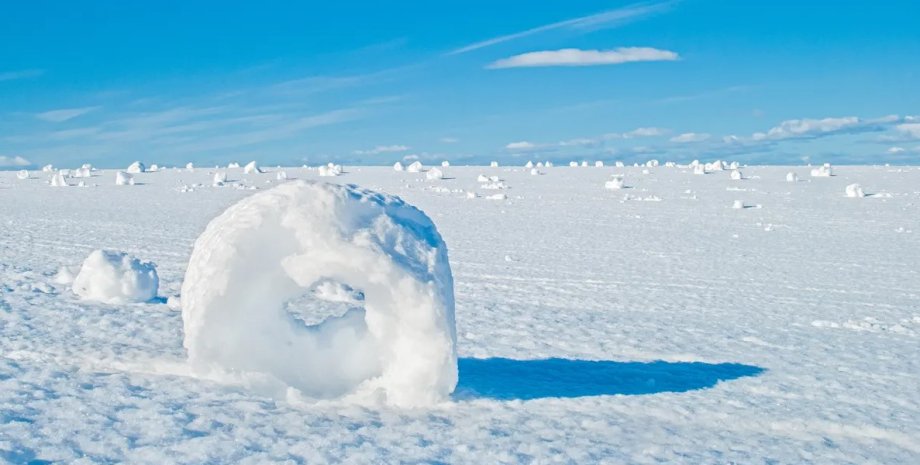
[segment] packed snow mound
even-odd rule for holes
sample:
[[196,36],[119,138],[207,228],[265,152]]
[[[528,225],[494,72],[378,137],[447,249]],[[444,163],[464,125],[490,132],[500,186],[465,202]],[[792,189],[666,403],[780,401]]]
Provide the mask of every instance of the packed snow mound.
[[117,171],[115,178],[115,184],[120,186],[127,185],[134,185],[135,183],[134,177],[132,175],[122,171]]
[[140,173],[144,172],[146,168],[144,164],[143,163],[139,161],[135,161],[127,167],[126,171],[133,174]]
[[21,170],[17,172],[17,178],[21,180],[29,179],[30,175],[28,171],[26,170]]
[[811,177],[829,177],[833,175],[832,168],[829,163],[825,163],[825,164],[817,168],[813,168],[810,172]]
[[863,190],[859,184],[854,183],[846,186],[845,191],[846,197],[855,198],[861,198],[866,196]]
[[436,168],[432,168],[426,172],[426,179],[429,180],[440,180],[444,178],[444,174],[443,173],[440,169]]
[[159,281],[155,264],[151,262],[142,262],[136,258],[123,252],[104,250],[95,250],[86,258],[73,282],[72,288],[74,293],[83,299],[112,304],[119,304],[141,302],[148,302],[156,297]]
[[[274,380],[300,391],[303,396],[319,399],[342,398],[401,406],[427,405],[447,399],[458,381],[453,286],[446,246],[432,221],[424,213],[396,198],[355,187],[297,180],[245,198],[211,221],[195,244],[181,291],[186,350],[193,370],[205,376],[215,368]],[[331,316],[314,325],[306,323],[318,315],[299,319],[291,314],[290,304],[305,298],[316,300],[332,294],[330,282],[354,295],[363,295],[363,307],[352,307],[340,316]]]
[[616,190],[624,188],[625,184],[624,177],[615,175],[610,181],[605,182],[605,188],[607,189]]
[[423,165],[420,161],[415,161],[407,167],[407,171],[411,173],[418,173],[422,171],[423,169]]
[[318,175],[322,177],[333,177],[341,175],[343,171],[342,165],[332,164],[334,163],[329,163],[326,165],[322,165],[318,167]]
[[261,168],[257,165],[256,161],[252,161],[245,165],[244,170],[244,174],[254,174],[261,173],[263,172]]
[[59,172],[52,176],[49,184],[53,187],[66,187],[70,185],[67,182],[63,173]]

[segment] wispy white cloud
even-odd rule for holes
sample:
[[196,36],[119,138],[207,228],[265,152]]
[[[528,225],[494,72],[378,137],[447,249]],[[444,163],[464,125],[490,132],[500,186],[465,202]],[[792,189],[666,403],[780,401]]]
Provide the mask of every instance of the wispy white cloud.
[[449,144],[454,144],[459,142],[459,139],[455,137],[442,137],[442,138],[438,140],[442,143]]
[[617,49],[607,50],[584,50],[571,48],[556,50],[529,52],[498,60],[488,65],[488,69],[496,69],[526,67],[575,66],[591,66],[620,64],[632,62],[665,61],[673,61],[680,58],[676,52],[648,47],[622,47]]
[[687,133],[683,133],[674,137],[670,139],[671,142],[682,143],[689,143],[700,142],[708,140],[712,136],[707,133],[697,133],[689,132]]
[[608,10],[595,14],[544,25],[518,32],[487,39],[464,46],[449,52],[448,55],[453,55],[465,53],[503,43],[555,30],[567,30],[586,31],[617,27],[640,18],[665,11],[670,8],[673,2],[660,2],[658,3],[643,3],[630,5],[620,8]]
[[0,168],[5,168],[22,167],[31,165],[30,161],[20,156],[6,156],[0,155]]
[[900,133],[914,139],[920,139],[920,123],[909,122],[897,125],[895,129]]
[[355,150],[353,153],[357,155],[374,155],[384,153],[395,153],[408,151],[411,147],[404,145],[381,145],[375,147],[371,149],[363,150]]
[[895,115],[872,119],[862,119],[856,116],[840,117],[832,117],[820,119],[795,119],[783,121],[778,125],[765,132],[754,133],[750,138],[754,141],[771,141],[789,139],[806,139],[822,137],[833,135],[877,131],[884,130],[888,126],[901,120],[901,118]]
[[525,151],[532,150],[538,148],[538,145],[528,141],[518,141],[509,143],[505,146],[505,150],[516,151]]
[[619,133],[607,133],[602,136],[603,139],[629,139],[649,137],[661,137],[666,135],[670,132],[667,128],[653,127],[641,127],[630,131]]
[[517,152],[526,152],[551,151],[559,149],[602,147],[606,141],[644,138],[661,137],[666,135],[670,132],[667,128],[653,127],[641,127],[625,132],[608,133],[597,137],[585,138],[587,137],[569,139],[556,142],[546,143],[536,143],[529,141],[518,141],[509,143],[504,147],[506,151]]
[[30,78],[38,77],[44,74],[44,70],[33,69],[28,70],[24,70],[12,71],[0,72],[0,81],[7,81]]
[[101,108],[97,106],[91,106],[88,107],[60,109],[48,111],[36,114],[36,117],[44,121],[53,122],[63,122],[80,116]]

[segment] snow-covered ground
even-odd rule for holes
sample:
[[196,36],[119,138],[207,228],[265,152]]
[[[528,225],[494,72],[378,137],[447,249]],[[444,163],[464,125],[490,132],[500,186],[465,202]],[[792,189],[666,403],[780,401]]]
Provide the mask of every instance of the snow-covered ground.
[[[342,176],[319,177],[317,170],[283,168],[287,178],[349,183],[399,196],[423,210],[434,221],[448,247],[455,288],[460,381],[451,401],[421,408],[364,405],[341,400],[314,402],[268,395],[252,386],[191,377],[183,344],[183,321],[176,302],[194,243],[209,221],[237,200],[278,183],[278,169],[262,168],[263,173],[202,168],[132,174],[135,185],[115,185],[116,170],[96,171],[91,178],[67,179],[70,187],[48,186],[49,173],[33,172],[28,180],[0,171],[0,462],[19,463],[388,463],[920,463],[920,168],[835,166],[831,177],[811,177],[809,167],[743,167],[743,179],[732,179],[728,170],[695,176],[690,168],[553,167],[534,175],[524,167],[442,167],[443,178],[381,167],[345,167]],[[79,265],[96,249],[118,250],[157,266],[159,297],[148,303],[106,304],[79,298],[58,274],[60,267]],[[623,188],[604,189],[613,174],[623,174]],[[846,187],[857,182],[866,197],[847,197]],[[227,172],[227,180],[214,187],[215,171]]]

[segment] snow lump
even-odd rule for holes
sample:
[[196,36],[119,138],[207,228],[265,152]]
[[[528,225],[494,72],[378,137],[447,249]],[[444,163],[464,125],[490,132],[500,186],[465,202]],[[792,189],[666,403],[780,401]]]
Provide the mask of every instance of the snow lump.
[[95,250],[86,258],[73,282],[72,288],[74,293],[85,300],[97,301],[112,304],[119,304],[150,301],[156,297],[159,281],[155,264],[148,262],[142,262],[138,259],[123,252],[107,250]]
[[[402,406],[430,405],[447,399],[458,381],[453,286],[446,246],[432,221],[422,212],[398,198],[350,186],[296,180],[243,199],[212,220],[195,243],[181,291],[184,342],[192,369],[200,376],[219,376],[220,370],[257,380],[269,380],[310,399],[342,399]],[[352,306],[340,315],[317,315],[315,310],[306,311],[303,320],[291,315],[291,305],[306,298],[313,304],[320,303],[315,290],[331,282],[344,286],[363,296],[363,306]]]

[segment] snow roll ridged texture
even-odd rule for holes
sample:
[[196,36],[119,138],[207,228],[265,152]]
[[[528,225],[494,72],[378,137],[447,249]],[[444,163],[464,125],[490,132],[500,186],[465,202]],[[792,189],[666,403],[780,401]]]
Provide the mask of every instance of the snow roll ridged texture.
[[[182,313],[189,360],[196,370],[219,368],[271,376],[309,397],[320,399],[344,397],[374,400],[402,406],[424,405],[445,400],[457,383],[453,286],[446,246],[429,217],[397,198],[352,187],[298,180],[245,198],[211,221],[196,242],[182,288]],[[327,286],[330,281],[363,295],[364,309],[353,307],[340,316],[332,316],[312,326],[290,314],[286,304]]]
[[159,281],[155,265],[150,262],[142,262],[138,259],[123,252],[104,250],[95,250],[86,258],[73,282],[73,292],[83,299],[113,304],[136,303],[150,301],[156,297]]

